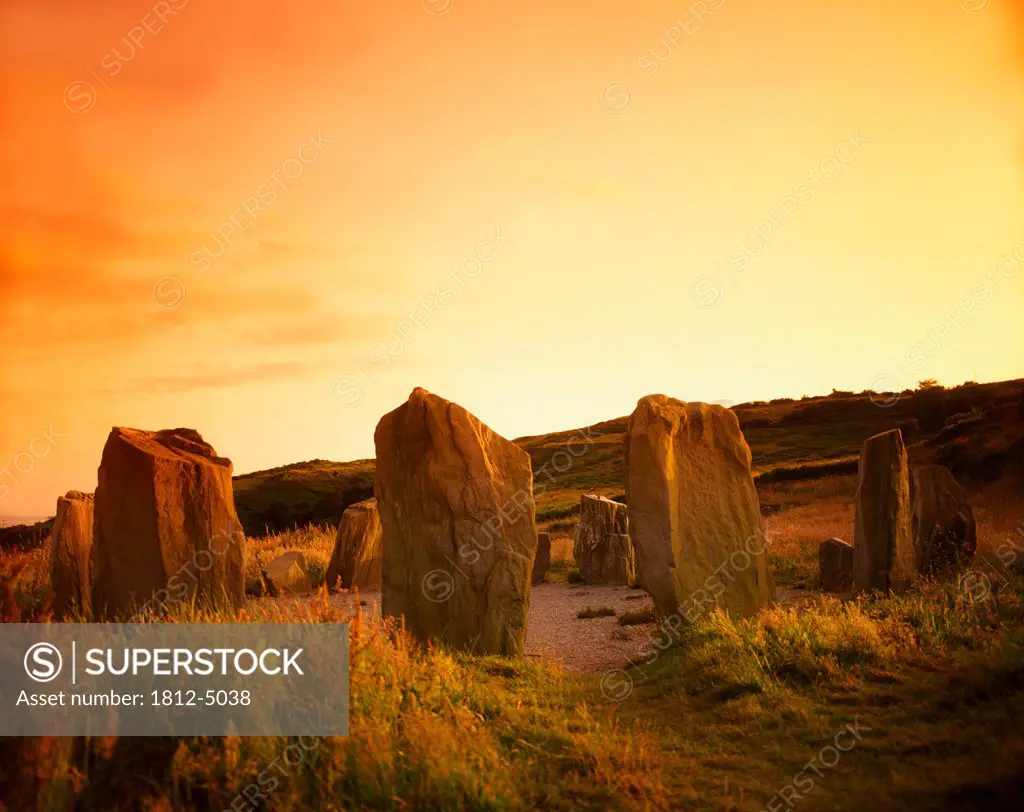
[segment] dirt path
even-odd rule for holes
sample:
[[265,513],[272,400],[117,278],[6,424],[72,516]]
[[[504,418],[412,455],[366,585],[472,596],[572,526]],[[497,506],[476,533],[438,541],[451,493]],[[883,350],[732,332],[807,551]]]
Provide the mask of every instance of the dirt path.
[[[620,626],[617,617],[578,619],[577,612],[588,607],[595,609],[612,608],[618,616],[625,612],[635,612],[652,606],[649,596],[641,590],[623,587],[558,584],[541,584],[532,588],[525,649],[525,656],[535,661],[548,661],[559,665],[569,671],[599,673],[622,666],[631,659],[639,659],[640,653],[651,648],[650,638],[656,628],[654,623],[627,627]],[[365,592],[360,595],[364,615],[369,621],[378,618],[380,610],[380,592]],[[356,609],[355,596],[342,593],[331,595],[331,601],[352,613]],[[308,601],[312,598],[281,600],[282,607],[290,600]]]
[[533,587],[527,629],[525,656],[535,660],[545,660],[559,664],[568,671],[600,673],[612,668],[621,667],[631,659],[638,660],[642,651],[650,651],[654,623],[626,627],[620,626],[617,617],[577,619],[577,612],[588,607],[595,609],[612,608],[619,615],[652,607],[651,599],[644,591],[627,587],[573,585],[561,584],[543,584]]

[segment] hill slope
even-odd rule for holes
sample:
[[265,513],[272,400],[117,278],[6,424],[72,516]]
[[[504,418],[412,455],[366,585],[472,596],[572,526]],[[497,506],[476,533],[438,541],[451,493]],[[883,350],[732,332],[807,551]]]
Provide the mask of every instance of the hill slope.
[[[959,479],[991,481],[1011,472],[1024,476],[1024,383],[1023,379],[991,384],[967,384],[951,389],[936,387],[900,393],[834,392],[830,395],[741,404],[734,407],[752,451],[755,472],[761,483],[855,473],[857,456],[866,437],[896,427],[903,429],[913,463],[937,462],[950,466]],[[343,463],[315,460],[234,478],[239,515],[248,534],[253,535],[321,521],[336,522],[346,506],[372,495],[374,460]],[[593,492],[614,497],[624,490],[623,443],[629,417],[621,417],[588,427],[519,438],[514,441],[530,454],[534,470],[539,522],[570,516],[578,508],[579,494]]]

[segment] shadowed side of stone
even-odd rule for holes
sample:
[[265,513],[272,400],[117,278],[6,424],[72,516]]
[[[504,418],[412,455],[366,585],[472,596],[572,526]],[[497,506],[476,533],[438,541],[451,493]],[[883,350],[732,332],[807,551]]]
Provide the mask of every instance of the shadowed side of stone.
[[420,639],[442,641],[454,647],[482,654],[520,655],[523,648],[537,541],[530,457],[524,450],[497,434],[462,407],[419,388],[412,392],[407,402],[381,419],[375,431],[376,461],[375,493],[383,529],[382,610],[385,616],[404,616],[408,628]]
[[197,600],[204,603],[240,606],[244,597],[245,539],[235,512],[230,461],[217,455],[194,429],[177,429],[154,432],[115,427],[107,439],[99,469],[95,503],[93,567],[93,610],[101,617],[117,617],[145,605],[155,598],[157,603]]
[[822,542],[819,547],[819,579],[822,589],[826,591],[840,593],[849,592],[852,588],[853,546],[837,538],[833,538]]
[[538,540],[537,551],[535,559],[531,581],[534,586],[543,582],[546,574],[550,566],[550,555],[551,551],[550,534],[546,532],[538,532],[537,536]]
[[917,564],[911,530],[911,514],[907,458],[901,432],[897,429],[874,435],[863,444],[859,464],[859,475],[855,509],[855,534],[853,568],[853,589],[857,591],[898,589],[906,586],[916,574]]
[[975,519],[965,491],[955,479],[951,471],[943,466],[931,465],[914,468],[913,476],[911,524],[918,572],[925,575],[942,576],[951,575],[970,564],[974,557],[977,546],[977,531]]

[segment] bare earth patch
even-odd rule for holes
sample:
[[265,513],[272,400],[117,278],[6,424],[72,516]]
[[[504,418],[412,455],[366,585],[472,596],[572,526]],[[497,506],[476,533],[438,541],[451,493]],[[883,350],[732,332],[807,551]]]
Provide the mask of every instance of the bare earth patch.
[[[654,630],[655,623],[621,628],[616,617],[577,619],[577,613],[588,606],[614,608],[617,615],[653,605],[646,593],[627,587],[577,585],[561,584],[540,584],[532,588],[525,649],[525,656],[535,660],[546,660],[559,665],[568,671],[600,673],[609,669],[621,667],[630,659],[639,660],[643,651],[649,651],[651,647],[650,637]],[[626,639],[617,639],[625,633]]]
[[[656,626],[652,623],[625,627],[619,626],[618,615],[654,606],[646,592],[627,587],[575,585],[556,583],[539,585],[532,588],[524,656],[536,661],[546,660],[568,671],[598,673],[641,659],[641,652],[649,651]],[[380,615],[380,592],[362,592],[357,600],[354,594],[342,592],[330,594],[331,603],[353,614],[360,603],[365,620],[373,623]],[[282,608],[295,604],[297,620],[302,616],[300,606],[320,599],[319,595],[298,598],[260,599],[254,604],[272,601]],[[577,619],[578,612],[588,606],[614,608],[617,616]]]

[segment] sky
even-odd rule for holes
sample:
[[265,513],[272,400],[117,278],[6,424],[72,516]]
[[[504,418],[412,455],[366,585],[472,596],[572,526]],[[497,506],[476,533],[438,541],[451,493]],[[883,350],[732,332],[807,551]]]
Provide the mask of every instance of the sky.
[[607,2],[603,0],[382,0],[373,4],[331,0],[163,0],[3,0],[0,9],[0,441],[0,515],[50,515],[59,493],[92,489],[109,428],[195,428],[242,473],[302,460],[372,458],[374,425],[418,385],[458,402],[507,438],[567,429],[630,413],[640,396],[658,392],[686,400],[737,402],[851,389],[913,387],[920,379],[995,381],[1024,375],[1024,3],[1019,0],[863,0],[857,3],[730,0]]

